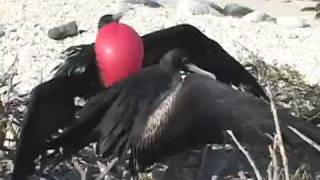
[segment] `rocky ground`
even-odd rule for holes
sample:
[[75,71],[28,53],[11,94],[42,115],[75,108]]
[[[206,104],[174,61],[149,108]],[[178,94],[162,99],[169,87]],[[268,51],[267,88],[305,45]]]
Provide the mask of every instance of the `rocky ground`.
[[[72,45],[84,43],[90,43],[94,41],[98,18],[105,14],[118,12],[125,9],[125,15],[121,21],[130,24],[142,35],[149,32],[181,23],[190,23],[201,29],[204,33],[218,42],[232,55],[239,60],[247,59],[246,54],[241,51],[244,46],[257,54],[267,63],[280,65],[287,64],[293,67],[306,76],[308,82],[317,83],[320,79],[320,48],[319,44],[320,39],[318,23],[313,18],[315,12],[300,12],[300,8],[317,5],[315,2],[309,2],[304,5],[297,6],[295,1],[287,2],[276,1],[281,7],[277,10],[269,10],[266,4],[266,10],[278,23],[271,22],[273,21],[253,23],[256,16],[247,18],[235,18],[223,16],[214,9],[205,5],[192,4],[191,0],[183,1],[177,1],[159,0],[163,7],[156,8],[145,6],[140,2],[148,4],[146,0],[132,0],[135,4],[116,1],[106,1],[98,0],[88,1],[84,0],[76,1],[56,1],[22,0],[17,1],[7,0],[1,0],[1,10],[0,29],[1,33],[0,42],[0,55],[2,59],[0,66],[0,73],[17,74],[13,79],[13,84],[18,84],[14,89],[20,93],[27,93],[37,84],[49,78],[51,70],[61,61],[60,52]],[[61,40],[53,40],[48,37],[48,31],[54,27],[71,22],[75,21],[79,30],[85,31],[79,35]],[[283,18],[283,13],[277,17],[275,11],[285,12],[288,5],[288,17]],[[246,5],[243,0],[239,4],[255,8],[249,0]],[[296,8],[297,15],[293,16],[291,8]],[[216,3],[223,8],[226,2],[220,3]],[[269,1],[256,0],[265,4]],[[12,63],[16,64],[8,71]],[[260,13],[263,9],[256,7]]]
[[[48,1],[38,0],[0,0],[0,58],[0,93],[2,102],[8,105],[11,116],[19,109],[17,116],[21,116],[25,106],[23,101],[16,102],[18,97],[29,93],[34,86],[52,77],[52,69],[64,60],[60,53],[69,46],[93,42],[95,38],[98,20],[102,15],[123,12],[122,21],[134,27],[141,35],[167,27],[183,23],[189,23],[197,27],[209,37],[215,40],[235,58],[244,64],[254,64],[256,68],[261,61],[268,65],[259,68],[264,73],[267,66],[269,74],[264,76],[274,83],[275,90],[281,91],[286,87],[293,87],[285,92],[291,92],[290,98],[279,95],[279,99],[284,102],[285,106],[294,107],[300,111],[306,112],[308,117],[313,117],[317,118],[320,105],[318,97],[320,91],[317,85],[320,80],[320,19],[315,18],[320,15],[320,6],[317,1],[279,0],[218,0],[214,1],[206,0],[179,0],[175,1],[165,0],[152,1],[144,0],[79,0],[75,1],[59,0]],[[61,35],[51,29],[71,22],[69,34]],[[290,82],[277,83],[282,80],[285,76]],[[260,77],[260,81],[264,86],[267,79]],[[237,6],[233,5],[225,8],[228,4],[238,2]],[[288,66],[283,70],[283,66]]]

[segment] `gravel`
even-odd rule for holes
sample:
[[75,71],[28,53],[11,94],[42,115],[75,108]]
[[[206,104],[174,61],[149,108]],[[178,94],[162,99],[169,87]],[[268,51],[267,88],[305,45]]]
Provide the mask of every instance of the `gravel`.
[[[249,22],[240,18],[225,17],[198,13],[198,15],[188,14],[178,15],[175,6],[167,6],[155,8],[145,6],[141,4],[130,4],[113,0],[80,0],[76,1],[58,0],[49,1],[45,0],[1,0],[1,6],[5,8],[0,10],[1,15],[0,24],[1,30],[6,33],[0,38],[0,58],[0,79],[3,74],[15,75],[12,80],[16,94],[25,94],[38,84],[49,79],[52,75],[51,70],[58,64],[63,61],[59,54],[69,46],[94,42],[97,28],[97,22],[100,17],[106,14],[122,11],[126,12],[121,21],[133,26],[141,35],[157,30],[183,23],[189,23],[197,27],[209,37],[217,41],[233,56],[241,62],[247,61],[249,56],[247,52],[241,51],[244,47],[256,54],[269,64],[283,65],[288,64],[306,76],[306,80],[311,83],[317,83],[320,79],[320,36],[319,29],[312,27],[303,27],[281,25],[270,22]],[[86,32],[73,37],[58,41],[50,39],[47,35],[49,29],[65,24],[75,20],[79,29]],[[10,87],[9,83],[0,89],[2,95]]]

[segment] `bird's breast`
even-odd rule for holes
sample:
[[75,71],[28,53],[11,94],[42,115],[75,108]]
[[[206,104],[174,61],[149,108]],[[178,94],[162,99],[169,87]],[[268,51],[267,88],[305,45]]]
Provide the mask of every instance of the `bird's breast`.
[[175,108],[175,100],[182,86],[182,85],[181,81],[177,86],[173,88],[169,94],[161,101],[159,105],[148,117],[148,118],[142,137],[143,140],[151,138],[152,139],[153,139],[157,136],[161,135],[161,133],[166,126],[170,118],[170,116],[173,112]]

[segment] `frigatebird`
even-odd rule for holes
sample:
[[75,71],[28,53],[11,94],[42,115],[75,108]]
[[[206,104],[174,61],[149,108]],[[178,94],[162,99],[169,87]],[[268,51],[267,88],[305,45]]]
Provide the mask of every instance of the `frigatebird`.
[[[64,128],[77,119],[73,118],[77,109],[73,102],[75,97],[79,97],[88,98],[100,91],[104,87],[99,77],[99,69],[97,68],[94,44],[90,44],[71,47],[66,50],[67,57],[65,62],[57,68],[54,78],[41,84],[33,89],[25,118],[23,127],[17,147],[17,152],[15,160],[15,168],[12,178],[22,180],[28,174],[32,173],[33,167],[33,161],[40,153],[44,151],[43,141],[59,128]],[[231,56],[216,42],[208,38],[196,28],[190,25],[184,24],[165,29],[148,34],[142,37],[144,44],[145,51],[143,63],[144,68],[158,63],[165,52],[173,48],[179,48],[184,50],[189,53],[192,60],[196,60],[195,64],[203,69],[215,74],[218,80],[227,84],[232,84],[237,86],[242,85],[247,90],[257,96],[268,99],[263,90],[247,70]],[[112,22],[109,15],[102,17],[99,23],[99,28],[104,23]]]
[[[130,161],[133,175],[148,168],[152,164],[178,152],[198,145],[212,143],[223,143],[226,139],[226,130],[232,130],[241,142],[248,147],[256,146],[265,147],[267,152],[267,145],[272,144],[272,139],[267,134],[272,136],[275,131],[273,116],[268,102],[247,93],[235,90],[231,87],[216,80],[214,76],[208,72],[197,68],[191,62],[190,56],[179,50],[173,50],[164,55],[159,65],[155,65],[144,69],[139,73],[104,90],[90,99],[81,111],[79,122],[73,125],[62,134],[48,143],[46,147],[56,149],[63,147],[63,156],[67,157],[92,142],[97,141],[99,154],[106,157],[113,156],[124,157],[127,150],[131,150]],[[320,133],[317,128],[312,125],[301,121],[291,115],[284,109],[278,110],[282,131],[287,145],[311,156],[313,149],[288,129],[289,125],[297,128],[316,141],[320,142]],[[184,78],[181,77],[180,71],[194,71],[199,73],[189,74]]]
[[[153,104],[155,101],[159,102],[163,100],[162,107],[162,111],[170,111],[166,105],[171,101],[173,97],[167,95],[178,90],[181,79],[180,71],[187,72],[193,72],[200,73],[215,79],[215,75],[212,74],[199,68],[190,61],[190,56],[185,52],[179,49],[174,49],[166,53],[158,65],[145,68],[138,75],[134,75],[123,81],[108,88],[88,102],[85,106],[93,108],[80,113],[79,123],[70,129],[67,134],[61,141],[68,146],[71,140],[75,142],[75,147],[81,147],[99,136],[99,148],[98,150],[101,155],[110,154],[112,149],[112,154],[121,155],[127,150],[130,144],[129,139],[134,138],[126,131],[130,132],[132,128],[138,131],[139,127],[134,121],[128,121],[128,119],[137,117],[143,112],[147,112],[151,109],[157,109]],[[79,135],[76,141],[73,136],[75,131]],[[107,116],[111,121],[103,121],[103,116]],[[150,124],[150,128],[160,122],[155,121]],[[113,137],[115,141],[105,141]],[[61,140],[55,140],[54,144],[59,143]],[[152,140],[151,136],[146,139]],[[161,129],[160,131],[154,133],[161,133]],[[118,150],[113,152],[114,148]],[[158,112],[155,112],[154,117]]]

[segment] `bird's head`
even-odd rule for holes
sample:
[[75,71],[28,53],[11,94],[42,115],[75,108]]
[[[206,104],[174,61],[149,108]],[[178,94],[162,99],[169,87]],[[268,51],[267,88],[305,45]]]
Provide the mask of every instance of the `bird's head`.
[[215,75],[209,72],[202,69],[195,65],[190,57],[184,50],[178,49],[172,49],[165,54],[160,61],[160,68],[164,71],[170,74],[174,74],[178,73],[182,75],[188,74],[191,73],[196,73],[205,75],[214,79],[216,79]]

